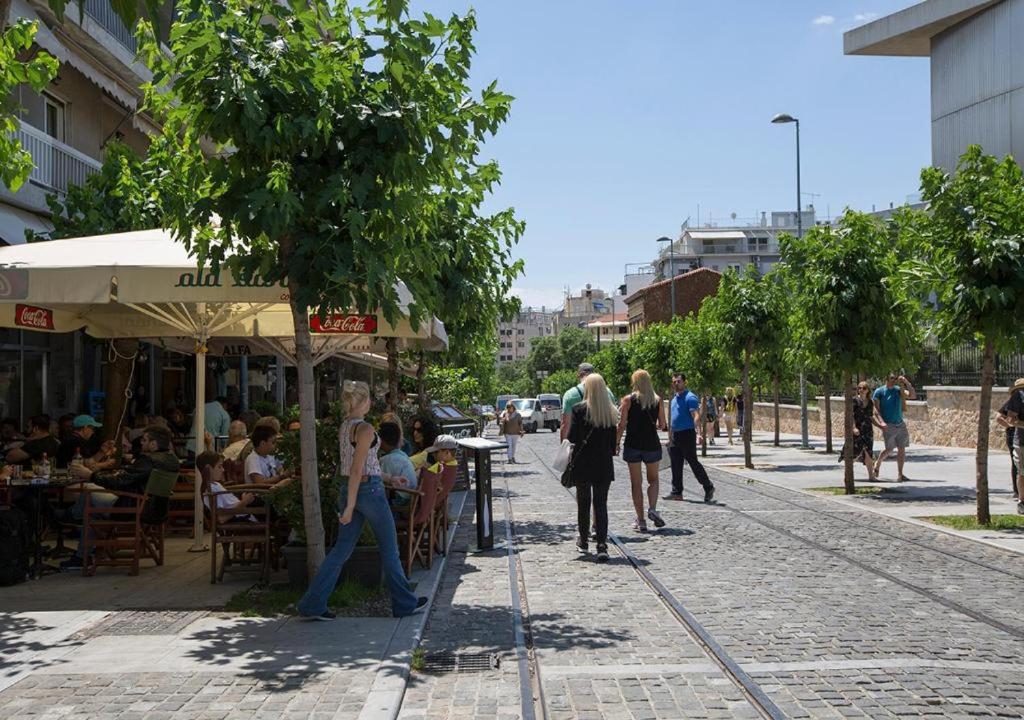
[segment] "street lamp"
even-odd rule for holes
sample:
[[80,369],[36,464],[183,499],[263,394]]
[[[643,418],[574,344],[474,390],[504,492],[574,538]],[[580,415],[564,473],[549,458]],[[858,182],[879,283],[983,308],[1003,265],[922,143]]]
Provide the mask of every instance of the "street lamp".
[[674,319],[676,315],[676,297],[674,263],[674,239],[664,236],[657,240],[657,242],[668,242],[670,251],[670,282],[671,304],[672,318]]
[[[800,124],[798,119],[786,113],[781,113],[774,116],[771,121],[774,124],[783,124],[794,123],[796,132],[796,181],[797,203],[796,207],[797,237],[802,237],[802,217],[801,204],[802,200],[800,164]],[[799,375],[800,389],[801,421],[801,448],[810,449],[808,426],[807,393],[806,378],[802,368]]]

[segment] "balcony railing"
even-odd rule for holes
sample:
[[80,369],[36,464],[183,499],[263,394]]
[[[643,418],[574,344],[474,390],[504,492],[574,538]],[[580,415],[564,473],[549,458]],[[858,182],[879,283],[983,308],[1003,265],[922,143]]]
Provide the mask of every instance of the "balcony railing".
[[115,13],[109,0],[84,0],[84,8],[85,14],[95,21],[116,39],[118,43],[134,55],[137,51],[135,35]]
[[40,130],[21,121],[20,129],[15,132],[15,136],[32,158],[34,167],[30,175],[30,180],[45,188],[62,194],[66,193],[69,185],[83,185],[87,177],[101,168],[100,162],[51,137]]
[[750,254],[754,255],[763,254],[770,255],[779,253],[779,243],[754,244],[739,240],[731,243],[702,243],[677,245],[675,251],[678,256],[704,255],[711,254]]

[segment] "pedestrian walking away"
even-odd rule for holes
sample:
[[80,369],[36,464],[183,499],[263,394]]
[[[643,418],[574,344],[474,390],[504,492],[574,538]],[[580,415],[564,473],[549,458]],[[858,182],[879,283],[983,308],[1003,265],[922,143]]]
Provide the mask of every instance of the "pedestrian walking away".
[[716,430],[715,428],[718,421],[718,405],[717,400],[714,395],[710,395],[704,396],[702,413],[704,424],[704,436],[707,440],[708,444],[715,445]]
[[664,498],[681,502],[683,494],[683,462],[687,462],[696,478],[704,490],[704,503],[712,503],[715,489],[697,455],[697,446],[700,442],[699,432],[700,424],[700,401],[694,393],[688,390],[685,375],[677,372],[673,374],[672,383],[674,395],[670,404],[671,438],[670,453],[672,481],[672,492]]
[[590,373],[584,382],[584,401],[574,406],[569,440],[574,445],[568,469],[572,483],[576,490],[578,531],[577,550],[584,554],[589,552],[589,536],[592,505],[595,520],[597,549],[597,560],[602,563],[608,560],[607,542],[608,524],[607,502],[610,485],[614,477],[613,457],[617,452],[616,439],[619,417],[604,380],[599,374]]
[[509,463],[516,464],[516,451],[519,439],[524,435],[524,428],[521,414],[520,414],[512,401],[509,401],[498,419],[499,427],[499,434],[504,435],[507,446],[507,455]]
[[1021,461],[1022,440],[1024,440],[1024,378],[1016,380],[1011,391],[1011,396],[1001,409],[1005,414],[1008,427],[1014,429],[1014,443],[1017,471],[1016,485],[1017,509],[1018,514],[1024,514],[1024,465]]
[[[657,528],[663,527],[665,522],[657,510],[659,487],[659,470],[663,451],[658,431],[667,429],[663,405],[660,397],[654,392],[650,374],[645,370],[641,369],[634,372],[631,379],[632,393],[622,398],[620,406],[620,417],[617,429],[616,444],[617,449],[622,443],[622,457],[628,466],[631,484],[631,493],[635,511],[634,529],[640,532],[647,532],[646,519],[650,519]],[[645,519],[644,507],[643,476],[644,468],[647,475],[647,494],[648,502]]]
[[1006,400],[997,412],[997,423],[1004,428],[1006,445],[1010,456],[1011,464],[1011,491],[1018,502],[1022,499],[1018,489],[1019,459],[1017,444],[1017,433],[1015,424],[1010,421],[1008,411],[1015,396],[1020,390],[1024,389],[1024,378],[1017,380],[1011,388]]
[[727,436],[729,445],[733,445],[733,434],[734,430],[737,425],[738,401],[734,387],[727,387],[725,391],[725,396],[721,402],[721,414],[726,426]]
[[853,424],[853,435],[852,450],[845,443],[839,457],[839,462],[843,462],[850,451],[855,462],[862,461],[867,469],[869,482],[875,482],[875,474],[873,456],[873,428],[875,424],[881,427],[875,415],[870,388],[867,382],[860,382],[857,389],[857,395],[852,404]]
[[[560,441],[568,438],[573,415],[572,411],[575,405],[583,401],[584,397],[584,381],[587,376],[594,372],[594,366],[589,363],[581,363],[578,367],[578,383],[564,393],[562,400],[562,417],[560,427]],[[608,390],[608,397],[613,406],[618,406],[618,399]]]
[[336,585],[342,569],[355,547],[365,522],[369,522],[377,541],[384,573],[390,593],[393,616],[400,617],[410,615],[426,606],[427,598],[414,595],[404,572],[399,555],[395,523],[382,480],[382,473],[378,458],[380,438],[364,417],[371,407],[371,398],[368,386],[362,382],[346,381],[343,388],[342,405],[346,417],[339,431],[339,466],[347,473],[341,480],[339,503],[339,530],[337,540],[298,605],[299,614],[309,619],[330,620],[336,616],[328,607],[327,602]]
[[905,376],[890,373],[887,377],[885,385],[876,389],[872,396],[875,411],[881,420],[878,424],[882,431],[885,446],[875,463],[874,470],[875,479],[879,479],[880,469],[885,459],[895,450],[897,454],[897,463],[898,469],[897,482],[907,481],[904,470],[906,448],[910,445],[910,435],[903,416],[907,400],[917,399],[916,390]]

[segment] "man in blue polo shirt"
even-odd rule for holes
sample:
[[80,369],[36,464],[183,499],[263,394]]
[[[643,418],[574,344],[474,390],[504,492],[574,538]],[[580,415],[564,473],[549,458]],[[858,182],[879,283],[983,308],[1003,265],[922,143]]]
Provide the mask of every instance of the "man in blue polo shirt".
[[877,388],[873,394],[873,402],[876,412],[880,418],[885,448],[880,454],[875,464],[874,473],[876,480],[883,462],[895,449],[897,453],[898,482],[908,480],[904,475],[905,450],[910,443],[909,431],[903,417],[906,401],[916,399],[916,390],[905,376],[890,372],[884,386]]
[[672,440],[669,450],[671,462],[672,492],[663,499],[681,501],[683,497],[683,461],[687,462],[696,478],[704,490],[704,502],[711,504],[715,489],[697,455],[697,446],[700,442],[699,430],[700,426],[700,401],[694,393],[688,390],[685,375],[678,372],[673,374],[672,383],[674,394],[670,404]]

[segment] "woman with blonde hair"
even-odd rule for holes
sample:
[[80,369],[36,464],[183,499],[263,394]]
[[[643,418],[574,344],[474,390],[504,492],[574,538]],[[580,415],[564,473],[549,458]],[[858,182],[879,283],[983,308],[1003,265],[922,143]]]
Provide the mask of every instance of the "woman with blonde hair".
[[608,561],[607,542],[608,520],[607,503],[608,491],[614,476],[613,457],[617,453],[616,432],[618,413],[602,376],[593,372],[584,379],[584,400],[574,406],[568,439],[574,445],[568,469],[576,491],[579,536],[576,545],[580,554],[589,552],[590,511],[593,504],[597,538],[597,561],[604,562]]
[[[658,431],[667,429],[663,405],[659,396],[655,393],[649,373],[640,368],[634,372],[631,378],[632,393],[621,400],[616,438],[617,449],[625,433],[622,456],[629,468],[632,498],[636,514],[633,527],[638,532],[647,532],[646,518],[650,519],[658,529],[666,524],[656,508],[659,489],[659,475],[662,447]],[[642,480],[642,465],[646,467],[648,505],[645,519]]]
[[733,432],[736,425],[738,406],[738,401],[734,387],[726,387],[725,392],[725,396],[721,401],[722,414],[727,430],[728,444],[733,446]]
[[373,427],[363,419],[371,406],[370,390],[365,382],[345,381],[341,401],[345,416],[339,431],[339,472],[343,475],[339,503],[339,530],[336,542],[298,605],[299,614],[309,619],[330,620],[336,616],[327,606],[327,601],[337,583],[341,570],[353,551],[365,522],[369,523],[377,540],[384,574],[389,588],[393,615],[397,617],[411,615],[426,606],[427,598],[414,596],[406,578],[400,559],[394,518],[387,499],[378,458],[380,439]]

